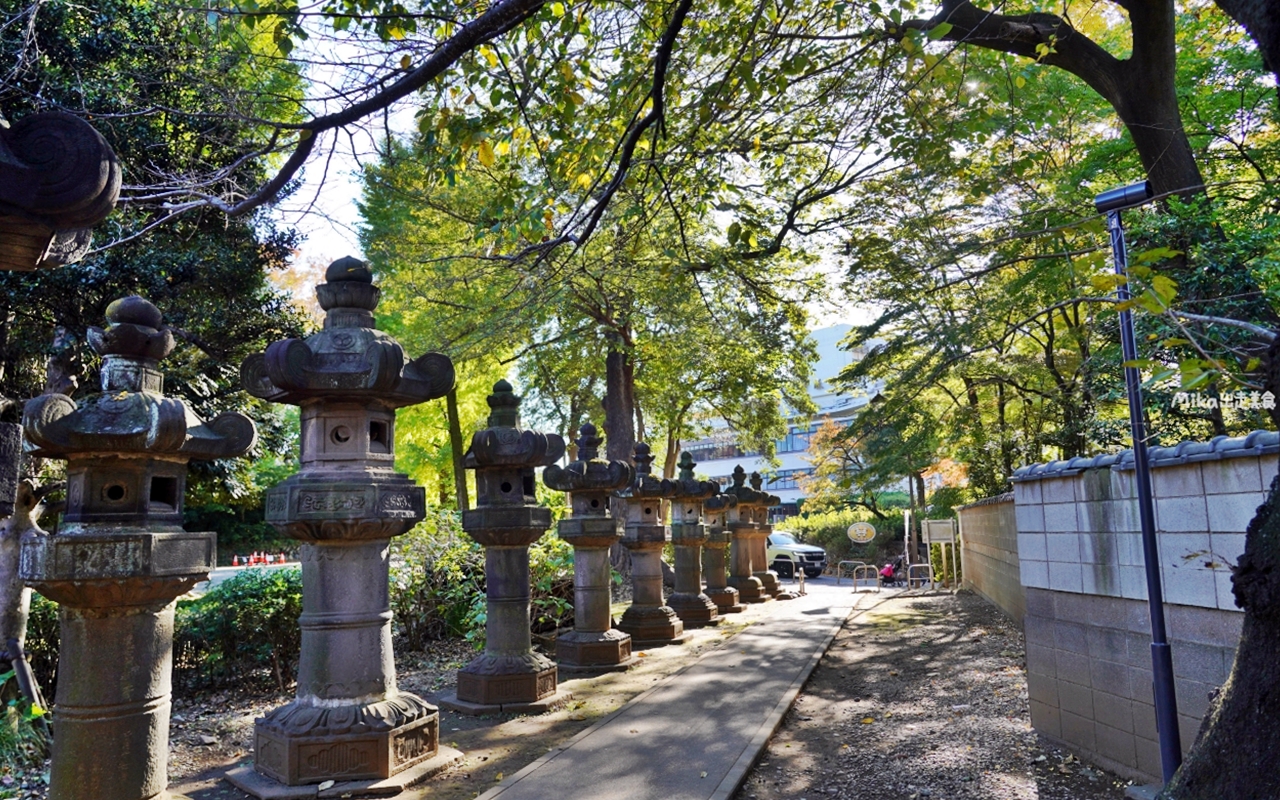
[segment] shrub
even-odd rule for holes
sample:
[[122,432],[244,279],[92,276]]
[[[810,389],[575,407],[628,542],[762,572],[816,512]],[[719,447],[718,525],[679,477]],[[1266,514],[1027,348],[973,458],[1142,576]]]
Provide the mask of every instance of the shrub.
[[950,551],[947,555],[945,570],[942,555],[942,549],[945,545],[937,544],[930,545],[930,561],[935,578],[957,587],[959,582],[963,577],[963,563],[961,557],[961,547],[957,546],[949,547]]
[[272,684],[283,692],[294,678],[302,638],[297,622],[302,608],[301,570],[297,566],[282,569],[248,569],[224,582],[199,599],[179,602],[175,626],[174,653],[174,679],[176,685],[199,689],[246,683],[264,688]]
[[[405,648],[418,651],[426,642],[459,635],[479,647],[485,642],[486,605],[483,548],[463,532],[456,512],[436,511],[406,535],[393,539],[391,594],[396,630]],[[532,598],[531,629],[537,632],[553,630],[572,618],[573,584],[572,546],[553,535],[544,536],[529,548]]]
[[531,623],[533,632],[553,631],[573,619],[574,588],[573,584],[574,564],[572,546],[555,535],[546,535],[530,547],[530,563],[532,598]]
[[10,670],[0,675],[0,697],[8,699],[0,709],[0,764],[38,768],[49,754],[49,740],[46,727],[39,720],[47,713],[45,709],[35,706],[19,692],[14,671]]
[[[790,517],[778,523],[775,529],[792,533],[801,541],[823,547],[827,554],[828,562],[833,564],[842,560],[861,560],[870,563],[878,563],[888,559],[890,554],[902,551],[898,544],[902,534],[902,511],[893,510],[886,519],[881,519],[862,509],[845,508]],[[848,539],[847,530],[854,522],[869,522],[877,531],[876,537],[868,544],[855,544]]]
[[392,550],[390,594],[396,629],[405,648],[419,651],[427,642],[460,635],[474,642],[482,642],[485,617],[484,555],[481,546],[462,533],[457,513],[446,511],[433,511],[408,534],[393,539]]
[[24,653],[42,693],[47,702],[55,696],[56,686],[60,632],[58,604],[33,591],[31,599]]

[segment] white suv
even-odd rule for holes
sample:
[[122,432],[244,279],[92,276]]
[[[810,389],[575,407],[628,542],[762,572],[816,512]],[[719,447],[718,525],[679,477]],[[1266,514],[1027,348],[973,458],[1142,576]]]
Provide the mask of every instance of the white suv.
[[817,578],[827,565],[826,553],[821,547],[799,543],[791,533],[777,532],[769,535],[767,542],[767,557],[771,568],[782,577],[794,577],[794,570],[797,565],[801,567],[808,578]]

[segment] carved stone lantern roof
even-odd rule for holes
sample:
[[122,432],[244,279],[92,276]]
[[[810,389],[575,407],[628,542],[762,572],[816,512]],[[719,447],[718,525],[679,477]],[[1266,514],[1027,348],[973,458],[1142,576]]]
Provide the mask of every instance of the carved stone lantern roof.
[[[563,466],[551,465],[543,472],[543,483],[558,492],[568,492],[573,497],[588,497],[598,499],[607,499],[609,494],[628,485],[635,479],[635,468],[625,461],[606,461],[600,457],[600,445],[605,442],[596,432],[596,427],[588,422],[579,431],[577,442],[577,461],[572,461]],[[583,510],[585,516],[606,516],[609,510],[607,502]],[[572,513],[579,513],[575,507]]]
[[762,509],[766,509],[781,504],[781,498],[775,495],[762,491],[763,479],[759,472],[753,472],[750,481],[752,489],[756,492],[758,496],[755,505]]
[[599,448],[603,441],[594,425],[589,422],[581,426],[576,460],[563,467],[554,464],[546,467],[543,473],[543,481],[551,489],[569,493],[572,515],[559,522],[559,536],[576,547],[607,547],[613,544],[620,535],[613,520],[609,517],[609,496],[614,491],[630,485],[634,479],[634,467],[626,461],[599,459]]
[[654,457],[648,444],[642,442],[636,444],[634,449],[635,477],[628,488],[617,493],[627,504],[624,545],[628,547],[658,545],[666,541],[670,531],[664,523],[663,501],[672,497],[676,489],[675,484],[671,480],[654,477],[651,473]]
[[673,482],[673,488],[672,499],[704,501],[718,494],[720,490],[719,484],[713,481],[696,480],[694,476],[694,468],[696,464],[693,460],[691,452],[685,451],[681,455],[678,465],[679,469],[677,480]]
[[106,310],[107,329],[88,328],[89,345],[104,358],[101,370],[101,392],[78,402],[63,394],[42,395],[27,402],[24,412],[23,428],[36,456],[48,458],[119,454],[143,454],[171,460],[218,459],[243,455],[256,441],[256,430],[251,420],[239,413],[224,413],[206,423],[201,421],[182,399],[163,396],[163,378],[157,363],[171,352],[175,343],[171,332],[162,325],[161,311],[142,297],[132,296],[113,301]]
[[537,505],[534,469],[556,463],[566,451],[562,436],[519,429],[519,400],[508,381],[498,380],[487,400],[491,410],[486,428],[476,432],[463,460],[465,468],[476,470],[477,490],[477,507],[463,513],[463,529],[483,545],[513,546],[535,542],[551,524],[550,510]]
[[652,466],[655,458],[648,443],[641,442],[636,444],[634,450],[635,476],[630,486],[623,492],[618,493],[624,498],[637,500],[670,498],[676,490],[675,484],[670,480],[656,477],[651,474]]
[[488,427],[473,434],[471,445],[464,458],[466,468],[479,470],[491,467],[511,467],[528,469],[555,464],[565,453],[565,442],[561,436],[519,429],[519,405],[522,399],[515,395],[511,384],[504,380],[499,380],[486,400],[491,410],[488,420]]
[[751,487],[745,485],[747,480],[747,475],[742,465],[736,466],[732,475],[732,485],[725,489],[725,493],[734,496],[737,500],[736,505],[741,507],[758,505],[764,501],[765,495]]
[[719,486],[716,482],[699,480],[694,477],[694,469],[696,465],[690,453],[686,451],[680,457],[678,478],[673,482],[672,503],[672,538],[674,543],[691,545],[700,544],[706,540],[707,532],[702,520],[704,501],[719,493]]
[[69,264],[81,258],[91,246],[91,227],[105,219],[115,206],[121,184],[121,171],[116,155],[103,137],[84,120],[59,110],[28,115],[10,126],[0,120],[0,270],[28,270]]
[[315,287],[319,301],[326,314],[323,330],[305,339],[287,339],[271,344],[264,353],[247,358],[242,367],[242,382],[248,391],[258,397],[274,402],[301,405],[313,399],[330,398],[352,401],[369,400],[389,409],[417,404],[443,396],[453,387],[454,365],[446,356],[432,352],[408,361],[401,345],[390,335],[375,328],[374,312],[381,294],[366,263],[349,256],[333,262],[326,271],[326,282]]

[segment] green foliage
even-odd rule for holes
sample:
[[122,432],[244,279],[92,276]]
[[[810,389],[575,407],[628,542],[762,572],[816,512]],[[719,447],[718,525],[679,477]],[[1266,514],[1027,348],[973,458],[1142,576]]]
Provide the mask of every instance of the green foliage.
[[573,620],[573,578],[574,566],[572,546],[557,536],[547,534],[530,547],[530,566],[532,595],[531,622],[533,632],[543,633],[553,631]]
[[483,549],[463,533],[456,512],[433,511],[408,534],[393,539],[390,595],[396,633],[408,650],[420,650],[428,642],[461,635],[474,643],[482,643],[485,618],[484,567]]
[[[890,511],[886,518],[878,518],[866,509],[843,508],[793,516],[779,522],[774,528],[779,531],[791,533],[803,542],[823,547],[827,554],[828,562],[833,565],[840,560],[861,560],[870,563],[881,563],[895,552],[900,552],[903,532],[902,511],[898,510]],[[847,530],[854,522],[869,522],[876,530],[876,537],[867,544],[855,544],[848,538]]]
[[[285,268],[298,240],[263,216],[229,220],[211,209],[188,208],[142,238],[132,234],[159,221],[159,214],[123,201],[110,218],[95,230],[96,246],[116,242],[71,266],[34,273],[0,272],[0,394],[21,399],[39,394],[45,387],[46,364],[52,355],[66,373],[80,378],[76,395],[97,390],[97,358],[84,343],[87,327],[102,324],[108,302],[135,292],[156,303],[181,343],[163,363],[166,393],[186,399],[204,419],[232,409],[246,412],[259,423],[260,440],[252,459],[280,450],[286,437],[281,413],[249,397],[240,389],[239,366],[243,358],[272,341],[301,333],[304,319],[267,279],[268,272]],[[114,0],[89,5],[66,2],[32,4],[0,0],[0,47],[13,55],[12,68],[0,82],[0,108],[13,119],[51,106],[85,113],[118,154],[126,197],[131,186],[148,186],[194,170],[219,174],[201,189],[214,194],[238,188],[227,168],[245,155],[237,140],[261,131],[251,120],[298,113],[281,101],[300,86],[296,67],[257,71],[250,67],[255,45],[252,40],[222,41],[211,28],[183,25],[183,15],[164,3]],[[255,492],[248,460],[193,463],[189,483],[195,500],[245,507]],[[260,163],[238,177],[252,180],[266,169]]]
[[[478,648],[484,646],[487,615],[483,548],[463,532],[456,512],[435,511],[409,533],[392,540],[391,600],[397,635],[408,650],[420,650],[426,642],[454,636],[466,638]],[[547,535],[530,546],[531,606],[531,631],[540,632],[552,631],[572,619],[573,581],[572,547],[558,537]]]
[[954,508],[969,501],[965,488],[953,486],[942,486],[935,490],[929,497],[929,504],[923,516],[928,519],[949,519],[955,516]]
[[935,579],[955,588],[963,578],[963,561],[960,547],[947,546],[947,552],[945,566],[943,559],[943,544],[931,544],[929,557]]
[[58,661],[58,645],[60,638],[60,628],[58,604],[32,591],[27,624],[27,633],[24,645],[24,653],[38,685],[47,700],[56,696],[56,688]]
[[49,755],[50,743],[45,728],[37,724],[37,720],[47,715],[47,710],[33,704],[19,692],[14,670],[0,673],[0,698],[5,702],[0,708],[0,764],[30,767],[39,767]]
[[273,686],[282,693],[294,679],[301,643],[298,620],[302,607],[301,569],[296,566],[277,569],[248,569],[222,583],[198,599],[179,602],[176,613],[174,641],[174,684],[190,689],[203,689],[237,685],[262,689]]
[[[870,355],[843,376],[848,386],[881,381],[883,401],[870,408],[851,432],[858,441],[873,430],[894,431],[888,442],[863,449],[869,470],[906,476],[902,455],[926,453],[965,464],[970,494],[982,497],[1008,491],[1008,477],[1022,464],[1088,454],[1129,444],[1107,232],[1091,205],[1096,192],[1134,181],[1142,172],[1132,141],[1101,97],[1061,69],[971,47],[919,68],[906,113],[894,121],[896,153],[909,167],[861,185],[855,193],[870,211],[850,218],[846,231],[847,289],[856,297],[875,298],[882,314],[850,336],[849,347],[866,346]],[[1201,4],[1185,8],[1177,17],[1179,53],[1177,85],[1191,143],[1208,186],[1207,197],[1190,203],[1172,199],[1127,213],[1142,366],[1157,381],[1147,389],[1147,412],[1154,434],[1164,442],[1237,433],[1268,424],[1260,413],[1173,408],[1173,392],[1190,384],[1212,394],[1259,383],[1261,362],[1247,332],[1223,325],[1180,320],[1177,310],[1274,326],[1275,251],[1274,179],[1280,160],[1275,89],[1246,36],[1216,9]],[[1119,53],[1127,46],[1124,20],[1090,16],[1088,36]],[[934,440],[902,446],[914,431],[928,432]]]

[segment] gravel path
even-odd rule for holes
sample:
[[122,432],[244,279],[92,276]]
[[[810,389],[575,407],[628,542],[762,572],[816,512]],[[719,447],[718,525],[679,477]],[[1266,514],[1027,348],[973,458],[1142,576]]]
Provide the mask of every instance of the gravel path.
[[924,800],[1122,800],[1127,781],[1083,763],[1039,737],[1030,726],[1022,633],[992,606],[972,593],[913,595],[885,592],[883,601],[853,617],[837,637],[767,749],[735,796],[736,800],[813,800],[824,797]]

